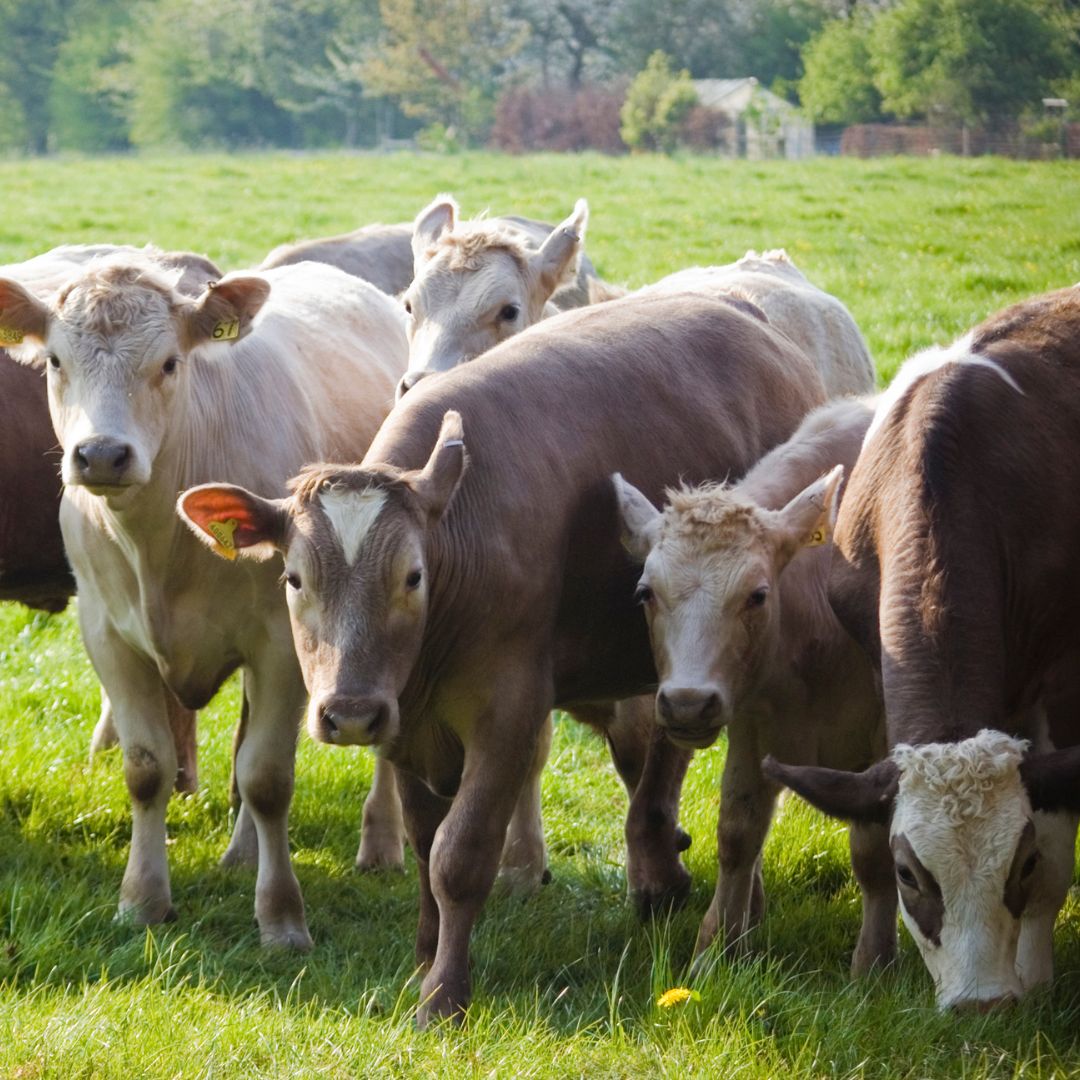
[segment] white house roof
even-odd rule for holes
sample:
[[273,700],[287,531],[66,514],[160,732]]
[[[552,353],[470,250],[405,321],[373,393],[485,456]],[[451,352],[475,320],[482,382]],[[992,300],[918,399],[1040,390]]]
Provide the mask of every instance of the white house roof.
[[788,102],[760,85],[755,77],[711,79],[693,80],[693,87],[697,93],[700,104],[708,108],[736,114],[745,110],[753,97],[761,104],[766,104],[771,111],[794,112],[795,108]]

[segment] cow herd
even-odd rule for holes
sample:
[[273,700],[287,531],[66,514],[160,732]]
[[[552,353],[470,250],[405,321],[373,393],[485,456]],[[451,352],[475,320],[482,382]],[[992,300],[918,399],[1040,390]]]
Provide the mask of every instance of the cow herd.
[[687,269],[632,294],[598,280],[583,252],[588,213],[583,199],[557,228],[517,217],[461,221],[454,199],[439,195],[414,221],[276,249],[257,270],[223,274],[203,256],[118,246],[62,247],[0,271],[0,598],[58,611],[76,590],[81,634],[103,691],[93,750],[119,742],[134,820],[118,909],[140,926],[174,918],[164,824],[171,791],[196,787],[195,716],[236,669],[244,682],[232,764],[239,815],[223,862],[257,866],[255,913],[264,945],[312,947],[286,832],[299,721],[318,742],[377,747],[375,779],[364,806],[358,867],[401,866],[406,839],[419,867],[420,1021],[462,1014],[470,999],[469,940],[496,877],[528,892],[548,874],[538,789],[557,708],[601,731],[628,792],[626,871],[630,893],[644,914],[685,900],[690,885],[677,809],[691,753],[728,734],[717,831],[719,875],[695,948],[742,949],[764,906],[762,847],[783,786],[850,824],[851,862],[863,896],[863,924],[851,966],[859,975],[895,957],[897,903],[933,977],[940,1006],[993,1007],[1052,979],[1053,924],[1071,881],[1080,792],[1080,509],[1072,467],[1080,451],[1080,286],[1032,299],[992,316],[952,345],[915,356],[880,396],[864,339],[845,306],[809,282],[782,251],[748,255],[730,266]]

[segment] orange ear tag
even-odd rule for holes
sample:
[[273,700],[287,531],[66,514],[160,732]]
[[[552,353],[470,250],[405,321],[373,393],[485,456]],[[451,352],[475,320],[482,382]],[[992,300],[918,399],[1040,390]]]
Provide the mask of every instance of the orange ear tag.
[[806,544],[808,547],[824,545],[828,539],[825,528],[819,526],[811,535]]
[[234,538],[234,533],[238,525],[238,519],[232,518],[224,521],[212,521],[208,523],[207,528],[217,543],[217,550],[219,554],[230,560],[234,560],[238,556]]
[[23,333],[10,327],[0,326],[0,345],[14,345],[21,344],[24,339]]
[[239,330],[240,322],[238,318],[230,320],[224,320],[217,323],[212,332],[212,338],[217,341],[232,340],[239,338]]

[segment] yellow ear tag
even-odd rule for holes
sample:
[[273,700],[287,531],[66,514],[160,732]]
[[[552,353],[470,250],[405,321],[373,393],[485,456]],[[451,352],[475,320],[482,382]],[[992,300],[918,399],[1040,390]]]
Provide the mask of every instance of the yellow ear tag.
[[212,521],[208,523],[207,527],[217,543],[219,554],[230,560],[234,560],[237,556],[237,552],[234,537],[234,533],[238,525],[238,519],[233,518],[223,521]]
[[22,343],[24,339],[23,333],[10,327],[0,326],[0,344],[5,345],[9,344],[14,345]]
[[238,318],[230,320],[224,320],[217,323],[214,328],[212,334],[212,339],[220,341],[237,339],[239,336],[240,320]]
[[811,535],[807,542],[806,546],[820,546],[826,543],[828,538],[826,531],[823,527],[818,527]]

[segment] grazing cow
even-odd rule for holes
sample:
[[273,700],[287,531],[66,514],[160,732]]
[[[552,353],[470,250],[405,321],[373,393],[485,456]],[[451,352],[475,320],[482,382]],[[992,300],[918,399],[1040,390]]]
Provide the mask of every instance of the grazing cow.
[[798,344],[817,367],[830,397],[872,392],[875,384],[874,366],[864,339],[849,311],[839,300],[811,283],[793,263],[782,249],[759,254],[753,250],[732,264],[689,269],[676,272],[641,291],[649,292],[659,290],[683,291],[701,289],[711,292],[725,290],[749,300],[762,310],[772,324]]
[[[17,364],[4,350],[0,350],[0,600],[13,600],[51,612],[62,611],[76,586],[64,552],[58,515],[62,486],[59,476],[59,451],[49,414],[44,372]],[[182,293],[197,295],[209,280],[221,278],[221,271],[205,257],[183,252],[171,253],[112,245],[63,245],[21,263],[0,267],[0,277],[15,278],[41,300],[51,297],[90,261],[123,251],[148,255],[167,268],[184,272],[176,286]],[[170,713],[178,754],[177,790],[194,791],[197,785],[197,762],[193,715],[175,703]],[[90,752],[115,742],[106,696]]]
[[63,449],[61,526],[80,594],[79,615],[85,644],[111,703],[133,809],[132,844],[120,896],[120,911],[142,924],[172,917],[165,839],[165,810],[177,764],[167,716],[174,697],[187,709],[202,708],[233,669],[243,668],[250,715],[234,761],[239,790],[257,835],[258,861],[255,908],[264,944],[310,947],[301,894],[289,858],[286,823],[292,790],[295,739],[306,696],[276,568],[246,560],[239,574],[210,556],[174,516],[175,492],[224,472],[269,495],[284,490],[285,480],[306,462],[327,457],[359,458],[391,403],[407,347],[399,305],[371,286],[326,265],[306,264],[255,275],[229,274],[193,299],[175,289],[176,277],[146,258],[125,255],[93,264],[45,304],[12,279],[0,279],[0,324],[10,336],[25,335],[27,351],[47,367],[51,416]]
[[[636,595],[645,608],[660,687],[656,699],[657,721],[673,740],[696,749],[711,744],[725,726],[729,735],[718,826],[719,875],[714,898],[699,932],[695,953],[701,954],[719,931],[729,947],[740,941],[764,909],[760,856],[779,788],[761,774],[760,760],[768,752],[789,763],[864,769],[884,753],[884,720],[871,664],[828,607],[827,586],[831,549],[828,537],[844,470],[853,466],[874,410],[866,402],[848,399],[828,404],[810,414],[790,440],[766,455],[738,484],[672,489],[663,512],[618,475],[614,479],[629,550],[644,564]],[[877,823],[852,825],[851,858],[863,892],[864,924],[851,966],[855,975],[893,959],[896,939],[896,897],[890,870],[887,829]]]
[[[499,346],[481,360],[422,383],[393,410],[359,467],[325,465],[303,472],[287,500],[262,499],[234,486],[208,485],[181,495],[180,511],[211,545],[222,521],[237,521],[233,539],[243,554],[284,553],[295,643],[309,689],[308,730],[321,742],[379,744],[397,769],[407,830],[420,867],[421,897],[416,952],[426,970],[419,1019],[460,1014],[470,998],[468,952],[471,930],[494,880],[510,812],[537,760],[537,736],[553,706],[575,709],[644,693],[656,685],[644,618],[631,599],[636,570],[621,546],[611,472],[619,467],[653,497],[677,479],[739,474],[788,435],[825,394],[816,372],[789,340],[737,304],[696,294],[630,298],[561,315]],[[650,847],[635,864],[653,877],[635,887],[683,891],[686,877],[676,851],[677,798],[685,756],[665,789],[635,790],[630,816],[644,803],[651,832],[627,830],[628,842]],[[666,740],[649,749],[665,754]]]
[[456,201],[442,194],[418,215],[413,232],[414,280],[403,297],[409,316],[410,361],[399,395],[430,373],[446,371],[479,355],[550,314],[589,304],[588,280],[594,273],[583,252],[588,211],[585,199],[579,199],[572,214],[556,228],[522,218],[483,219],[460,223]]
[[412,224],[405,223],[390,225],[376,224],[365,226],[342,235],[281,245],[269,253],[259,267],[261,271],[305,261],[320,262],[335,266],[349,274],[367,281],[389,295],[396,296],[407,289],[413,277]]
[[1080,511],[1073,469],[1080,452],[1080,286],[1025,301],[990,318],[947,349],[932,349],[905,364],[877,413],[848,486],[837,524],[829,595],[838,616],[879,667],[892,757],[862,774],[771,764],[767,772],[828,812],[853,820],[891,821],[891,844],[902,914],[936,983],[938,1005],[991,1006],[1052,978],[1052,925],[1072,876],[1076,813],[1080,808],[1080,759],[1076,750],[1051,750],[1080,741],[1080,619]]

